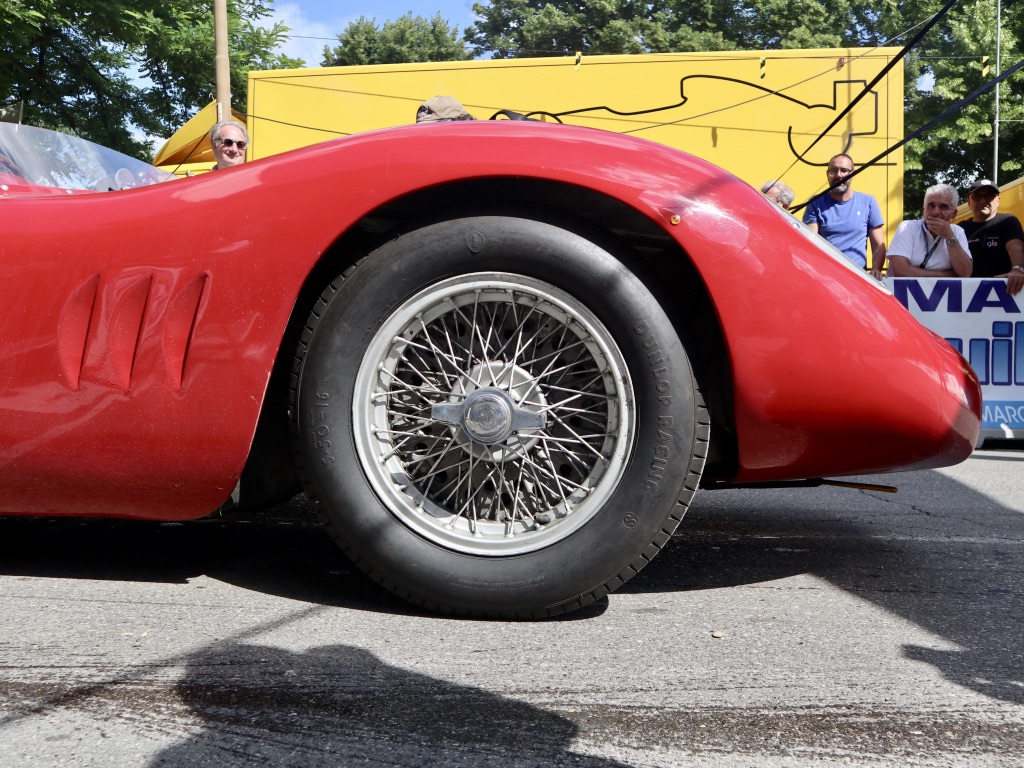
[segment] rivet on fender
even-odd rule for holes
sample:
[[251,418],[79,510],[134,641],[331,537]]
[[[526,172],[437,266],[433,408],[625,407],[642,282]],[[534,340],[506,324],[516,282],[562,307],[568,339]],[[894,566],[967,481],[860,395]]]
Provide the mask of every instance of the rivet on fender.
[[680,224],[681,220],[681,216],[678,214],[673,214],[670,218],[670,222],[672,225],[676,225]]

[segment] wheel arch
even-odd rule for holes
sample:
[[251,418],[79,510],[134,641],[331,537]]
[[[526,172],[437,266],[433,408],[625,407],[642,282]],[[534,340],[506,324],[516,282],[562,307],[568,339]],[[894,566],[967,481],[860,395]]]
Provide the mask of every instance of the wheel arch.
[[476,215],[515,215],[554,224],[614,246],[613,250],[656,296],[685,342],[712,419],[710,450],[703,475],[710,480],[732,476],[738,459],[733,413],[733,386],[723,331],[708,290],[690,256],[655,222],[623,201],[592,190],[549,180],[521,178],[486,178],[451,183],[413,192],[368,212],[338,237],[309,272],[299,292],[277,354],[253,442],[241,479],[240,504],[257,506],[284,500],[300,488],[289,439],[289,391],[294,353],[309,316],[325,287],[381,244],[417,228],[448,219]]

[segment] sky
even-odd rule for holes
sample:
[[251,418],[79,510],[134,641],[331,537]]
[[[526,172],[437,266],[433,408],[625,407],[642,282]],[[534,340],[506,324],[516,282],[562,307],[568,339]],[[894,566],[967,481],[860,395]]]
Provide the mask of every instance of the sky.
[[290,28],[291,39],[280,51],[286,55],[304,59],[309,67],[320,66],[324,45],[337,45],[337,36],[352,22],[363,16],[369,19],[375,19],[378,27],[389,21],[393,21],[408,13],[430,19],[439,12],[444,20],[458,28],[460,35],[475,19],[472,9],[473,0],[356,0],[274,0],[274,15],[266,21],[280,21]]

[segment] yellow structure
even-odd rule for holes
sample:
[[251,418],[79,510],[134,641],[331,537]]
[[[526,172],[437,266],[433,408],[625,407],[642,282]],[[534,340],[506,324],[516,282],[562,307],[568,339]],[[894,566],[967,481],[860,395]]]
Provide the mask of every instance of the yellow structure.
[[[346,135],[414,122],[417,108],[423,100],[441,94],[455,96],[477,119],[487,119],[506,109],[551,122],[564,122],[639,136],[687,151],[715,163],[757,187],[766,181],[782,178],[795,190],[797,205],[826,188],[825,168],[831,156],[847,151],[858,164],[872,159],[903,138],[903,69],[901,61],[826,136],[814,141],[898,52],[897,48],[688,53],[500,60],[250,72],[248,98],[249,160]],[[881,205],[890,238],[902,217],[903,153],[899,149],[856,177],[854,188],[874,195]]]

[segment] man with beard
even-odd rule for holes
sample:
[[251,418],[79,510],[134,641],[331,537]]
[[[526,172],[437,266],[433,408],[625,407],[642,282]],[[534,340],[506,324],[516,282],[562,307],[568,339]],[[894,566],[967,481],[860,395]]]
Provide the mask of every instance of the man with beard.
[[883,235],[884,222],[877,201],[870,195],[852,190],[851,183],[847,178],[854,171],[854,163],[850,155],[840,154],[830,159],[827,170],[827,178],[830,188],[828,193],[814,198],[805,208],[803,220],[811,230],[823,236],[861,268],[866,268],[866,242],[870,239],[872,250],[871,273],[880,280],[886,257],[886,247]]

